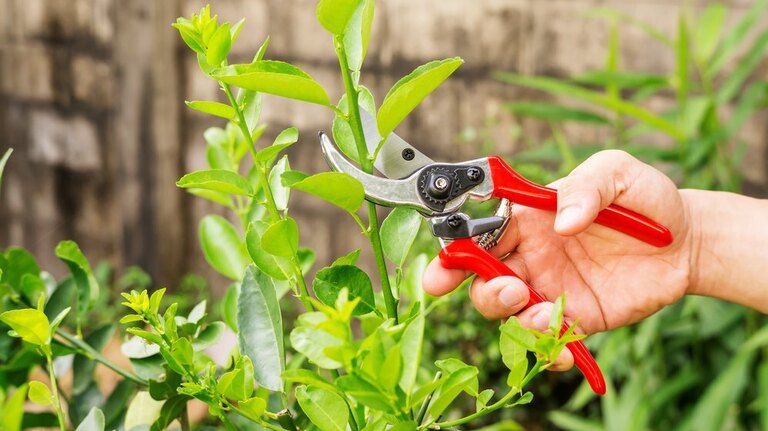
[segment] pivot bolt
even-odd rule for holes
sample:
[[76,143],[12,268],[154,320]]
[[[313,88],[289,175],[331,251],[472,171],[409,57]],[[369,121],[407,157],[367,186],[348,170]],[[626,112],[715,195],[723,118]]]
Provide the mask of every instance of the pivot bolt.
[[410,161],[414,159],[415,155],[415,153],[413,149],[409,148],[404,148],[401,154],[403,159],[407,161]]
[[435,179],[434,186],[436,189],[441,191],[446,189],[447,188],[449,183],[447,178],[443,176],[439,176]]
[[463,221],[462,217],[457,214],[452,214],[454,215],[449,216],[446,222],[451,228],[457,228],[461,225]]
[[480,179],[481,173],[480,169],[479,169],[475,167],[470,167],[467,171],[466,173],[469,180],[474,182]]

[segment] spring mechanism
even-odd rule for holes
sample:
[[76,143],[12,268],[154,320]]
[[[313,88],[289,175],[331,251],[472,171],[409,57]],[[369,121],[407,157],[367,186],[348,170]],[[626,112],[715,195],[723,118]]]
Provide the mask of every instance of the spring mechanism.
[[476,243],[481,247],[487,251],[497,245],[498,241],[503,234],[508,224],[509,216],[511,212],[512,204],[508,199],[501,199],[495,213],[496,216],[502,217],[505,219],[505,223],[499,228],[493,231],[482,234],[477,238]]

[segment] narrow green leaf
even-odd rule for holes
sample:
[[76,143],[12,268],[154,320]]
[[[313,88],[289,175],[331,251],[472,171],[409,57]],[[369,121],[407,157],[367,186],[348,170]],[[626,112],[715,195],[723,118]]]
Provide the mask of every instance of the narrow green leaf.
[[355,308],[353,314],[356,315],[361,315],[369,313],[375,310],[375,303],[372,284],[370,279],[366,273],[357,267],[350,265],[338,265],[325,268],[317,273],[313,283],[313,289],[319,300],[329,306],[334,306],[337,300],[339,294],[342,289],[347,289],[350,300],[360,298],[360,301]]
[[336,259],[332,262],[331,266],[344,265],[355,265],[360,256],[361,250],[357,249],[345,255],[340,257]]
[[694,43],[695,54],[699,62],[704,63],[710,58],[716,49],[721,36],[721,32],[726,13],[726,9],[724,5],[719,3],[712,3],[707,6],[697,22]]
[[395,393],[395,388],[399,383],[402,376],[404,364],[399,344],[395,346],[387,351],[385,359],[379,372],[379,382],[385,390],[391,393]]
[[253,363],[255,380],[262,386],[273,391],[281,391],[283,386],[281,376],[285,366],[282,320],[280,308],[272,280],[254,266],[249,266],[243,279],[238,300],[237,326],[239,330],[238,335],[241,353],[249,357]]
[[229,120],[235,119],[237,115],[235,110],[229,105],[218,102],[210,101],[185,101],[185,104],[190,108],[197,111],[222,118]]
[[546,121],[560,122],[567,121],[581,122],[591,124],[606,125],[611,124],[606,118],[600,115],[584,110],[570,108],[558,105],[541,102],[514,102],[505,104],[505,108],[517,115],[535,118]]
[[720,429],[724,427],[728,411],[738,402],[739,397],[749,383],[749,375],[750,365],[754,358],[754,351],[746,350],[740,352],[732,358],[715,380],[709,384],[706,390],[696,404],[691,415],[693,421],[691,429],[697,430],[706,429]]
[[384,100],[378,112],[377,117],[379,131],[382,137],[388,136],[413,109],[428,95],[432,92],[463,63],[462,59],[456,57],[435,61],[422,65],[396,83],[390,90]]
[[383,251],[388,258],[398,267],[402,266],[409,251],[415,240],[422,222],[422,217],[417,211],[403,207],[396,207],[386,218],[382,224],[381,229],[381,235]]
[[316,15],[318,20],[323,27],[332,34],[337,36],[342,35],[349,21],[352,17],[361,0],[320,0],[316,8]]
[[272,145],[259,151],[256,156],[257,161],[265,163],[269,163],[281,152],[297,142],[298,138],[298,131],[295,127],[291,127],[284,130],[276,137]]
[[325,172],[319,174],[313,175],[290,185],[289,187],[314,195],[335,205],[350,213],[354,213],[362,204],[365,197],[365,193],[362,184],[354,178],[346,174],[337,172]]
[[737,95],[748,78],[765,57],[765,53],[768,48],[768,30],[764,30],[758,37],[745,56],[738,63],[737,67],[728,77],[716,94],[717,101],[721,104],[728,103]]
[[688,28],[685,14],[680,13],[678,20],[678,32],[676,44],[676,75],[675,86],[677,90],[677,99],[680,110],[680,114],[684,116],[686,104],[688,97],[688,81],[689,51]]
[[327,381],[316,372],[311,370],[303,369],[289,369],[284,372],[282,376],[283,380],[288,383],[297,383],[321,388],[341,394],[337,388]]
[[[257,129],[262,107],[262,98],[260,93],[249,90],[240,90],[238,94],[237,101],[238,105],[240,108],[246,121],[248,130],[252,134]],[[253,139],[254,143],[258,139]]]
[[30,401],[43,406],[52,405],[52,395],[50,390],[47,385],[41,382],[36,380],[29,381],[29,387],[28,396]]
[[253,191],[248,181],[237,173],[229,170],[217,169],[195,171],[185,175],[177,181],[176,185],[181,188],[192,188],[210,190],[223,193],[245,196],[249,196],[253,195]]
[[210,66],[219,66],[226,58],[231,47],[232,37],[230,30],[230,24],[227,22],[217,28],[208,42],[206,53],[206,60]]
[[12,328],[16,336],[29,343],[39,346],[49,345],[51,339],[51,335],[49,331],[49,323],[48,319],[44,313],[36,309],[27,309],[11,310],[0,314],[0,320]]
[[647,87],[654,87],[663,86],[668,84],[668,78],[664,76],[623,71],[605,70],[599,70],[595,71],[590,71],[577,75],[573,81],[583,84],[599,86],[614,86],[624,88],[641,89]]
[[714,54],[712,59],[707,69],[709,75],[713,76],[721,71],[722,67],[728,64],[729,60],[740,51],[738,48],[745,38],[755,27],[755,23],[762,18],[764,12],[768,6],[768,0],[756,0],[750,9],[724,38]]
[[388,413],[394,413],[396,408],[392,400],[376,384],[357,375],[352,374],[339,377],[335,383],[347,396],[351,397],[359,403],[373,409]]
[[331,104],[326,92],[321,85],[312,79],[308,74],[297,67],[287,63],[269,60],[257,60],[250,64],[234,65],[218,69],[213,76],[217,80],[248,90],[256,91],[327,106]]
[[82,317],[93,305],[98,298],[99,294],[99,286],[92,272],[90,264],[76,243],[72,241],[62,241],[57,246],[55,250],[55,255],[68,266],[76,283],[78,290],[78,296],[77,309],[78,315]]
[[296,397],[303,411],[316,426],[322,431],[345,431],[349,418],[349,412],[345,401],[338,395],[321,387],[308,386],[298,386],[295,391]]
[[203,53],[204,51],[203,45],[199,35],[193,25],[187,20],[183,18],[178,18],[176,23],[172,24],[179,32],[181,37],[188,47],[197,53]]
[[276,256],[288,258],[295,256],[298,250],[299,240],[299,232],[297,222],[293,219],[289,217],[284,219],[279,220],[268,227],[264,232],[261,239],[261,245],[263,250]]
[[553,78],[524,76],[506,73],[496,74],[497,79],[513,84],[544,91],[556,95],[560,95],[585,101],[635,118],[662,132],[667,134],[676,139],[683,139],[684,135],[673,123],[637,105],[580,87],[575,85],[569,84]]
[[221,274],[233,280],[241,280],[248,262],[245,246],[238,233],[229,221],[218,215],[207,215],[200,221],[199,235],[204,256],[210,265]]

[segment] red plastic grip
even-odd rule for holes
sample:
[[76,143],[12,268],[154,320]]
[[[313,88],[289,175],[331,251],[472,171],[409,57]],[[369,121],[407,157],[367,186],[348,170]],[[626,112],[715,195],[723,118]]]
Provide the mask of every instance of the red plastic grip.
[[[516,172],[498,156],[493,156],[488,158],[494,189],[493,198],[507,198],[514,203],[542,210],[557,211],[557,190],[533,183]],[[657,247],[663,247],[672,243],[673,239],[671,232],[665,227],[646,217],[628,209],[612,204],[598,214],[594,222],[623,233]]]
[[[459,269],[471,271],[486,280],[505,275],[520,278],[517,274],[507,266],[484,249],[479,246],[470,238],[456,240],[442,249],[439,256],[442,266],[448,269]],[[606,390],[605,380],[599,367],[589,351],[581,341],[577,341],[566,344],[574,358],[575,365],[584,375],[594,392],[600,395],[604,395]],[[546,301],[547,300],[526,283],[530,294],[530,299],[523,309],[526,309],[535,304]],[[570,327],[564,323],[561,329],[561,335]]]

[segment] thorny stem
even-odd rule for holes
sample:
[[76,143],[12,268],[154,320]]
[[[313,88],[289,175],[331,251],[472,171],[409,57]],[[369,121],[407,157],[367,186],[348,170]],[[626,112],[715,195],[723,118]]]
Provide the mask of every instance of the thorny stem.
[[473,421],[473,420],[486,415],[503,407],[517,395],[522,393],[522,388],[526,387],[530,380],[541,372],[545,364],[543,360],[537,360],[537,361],[525,377],[520,385],[520,388],[513,388],[503,396],[500,400],[488,407],[468,416],[456,420],[436,423],[432,425],[434,427],[438,429],[448,428],[458,426]]
[[[334,39],[335,49],[339,62],[348,102],[349,120],[356,146],[361,167],[363,171],[369,174],[373,172],[373,164],[368,155],[359,111],[358,94],[350,72],[342,39],[336,35]],[[384,256],[381,241],[376,207],[375,203],[367,202],[368,209],[369,225],[367,231],[367,235],[370,240],[381,282],[383,295],[388,317],[393,319],[398,324],[397,301],[394,297]]]
[[58,335],[86,356],[104,365],[123,377],[141,386],[148,386],[148,382],[144,379],[133,373],[121,367],[108,359],[87,343],[81,339],[59,329],[56,331],[56,335]]
[[63,431],[67,430],[65,421],[59,397],[57,381],[54,372],[52,355],[47,345],[45,353],[48,368],[49,378],[51,387],[53,402],[53,407],[56,412],[57,417],[60,429]]

